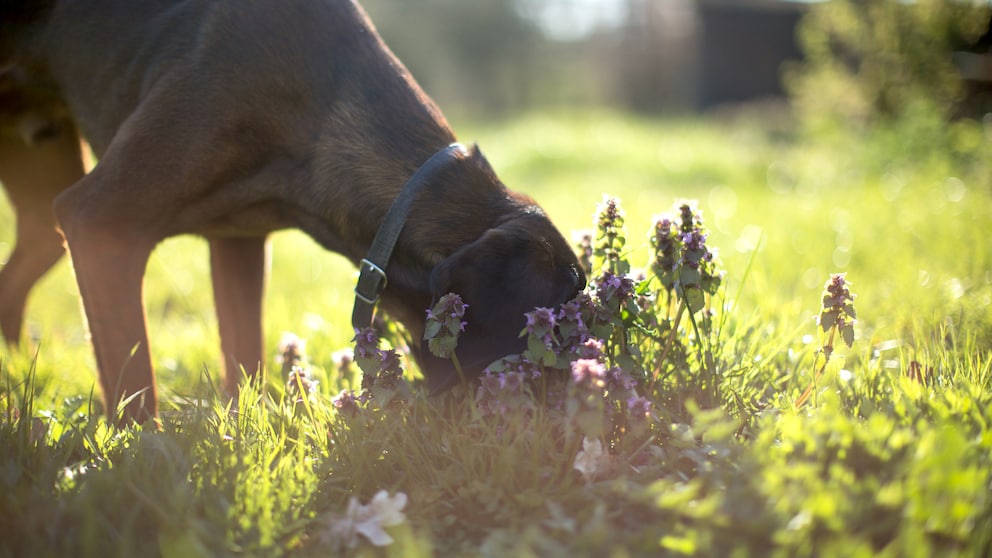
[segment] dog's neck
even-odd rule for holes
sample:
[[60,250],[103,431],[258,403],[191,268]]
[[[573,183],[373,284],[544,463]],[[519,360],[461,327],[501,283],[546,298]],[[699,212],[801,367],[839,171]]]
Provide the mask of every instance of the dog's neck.
[[[389,285],[383,294],[381,307],[407,327],[415,339],[419,338],[425,311],[431,303],[430,278],[433,268],[457,249],[476,240],[486,231],[532,203],[529,199],[506,189],[479,151],[474,148],[445,166],[432,182],[424,187],[413,203],[387,270]],[[438,128],[435,120],[434,132],[414,146],[370,146],[366,141],[351,141],[344,145],[336,138],[322,145],[328,158],[317,162],[315,185],[325,185],[319,193],[322,217],[317,229],[306,231],[327,248],[342,253],[355,264],[366,255],[378,228],[392,203],[410,176],[438,149],[453,141],[454,137],[446,125]],[[350,188],[328,187],[343,182],[350,184]],[[348,192],[347,197],[336,196],[335,192]],[[349,161],[361,162],[350,166]]]

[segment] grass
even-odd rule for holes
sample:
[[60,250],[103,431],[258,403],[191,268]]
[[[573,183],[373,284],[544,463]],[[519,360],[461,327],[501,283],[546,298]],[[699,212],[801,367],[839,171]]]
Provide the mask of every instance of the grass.
[[[626,213],[625,257],[635,269],[649,266],[652,220],[682,198],[697,199],[726,274],[715,298],[714,333],[698,335],[685,318],[674,336],[689,358],[666,357],[668,376],[639,382],[655,413],[649,425],[599,434],[607,450],[596,458],[588,423],[574,420],[584,407],[521,405],[493,416],[463,393],[428,401],[416,382],[403,403],[337,408],[331,400],[345,389],[360,390],[361,374],[354,366],[339,372],[334,353],[350,344],[351,267],[339,257],[325,253],[297,232],[274,237],[266,332],[276,372],[275,347],[286,330],[306,339],[308,370],[319,383],[315,393],[298,401],[275,373],[261,394],[250,390],[234,405],[216,394],[217,345],[204,243],[187,237],[168,241],[152,256],[146,288],[153,353],[166,403],[162,431],[110,428],[95,407],[93,360],[82,328],[73,281],[65,261],[36,288],[29,307],[29,343],[21,352],[0,348],[0,556],[95,555],[427,555],[535,556],[682,555],[876,556],[987,555],[992,551],[992,253],[987,228],[992,219],[989,132],[976,123],[958,123],[920,137],[895,130],[864,138],[801,138],[748,120],[651,120],[595,112],[531,114],[501,125],[459,125],[461,137],[478,141],[507,184],[537,198],[564,232],[590,228],[604,192],[619,198]],[[814,379],[823,338],[816,325],[825,280],[843,271],[857,297],[856,338],[851,349],[839,343],[821,377]],[[352,549],[339,534],[351,499],[365,506],[379,490],[406,495],[405,522],[386,529],[396,542],[377,548],[360,536]],[[0,204],[0,259],[9,253],[13,232],[9,207]],[[795,402],[815,379],[811,398],[797,410]],[[660,346],[636,337],[646,355]],[[585,475],[574,467],[580,455],[589,459]]]

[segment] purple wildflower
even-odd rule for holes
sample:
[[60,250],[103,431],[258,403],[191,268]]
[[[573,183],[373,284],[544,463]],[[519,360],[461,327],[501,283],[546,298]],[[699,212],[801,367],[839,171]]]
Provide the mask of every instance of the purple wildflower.
[[582,314],[582,306],[577,297],[561,306],[556,316],[558,328],[558,332],[564,347],[570,347],[579,344],[589,337],[589,331]]
[[821,312],[818,318],[818,323],[824,332],[829,332],[834,326],[840,332],[843,340],[849,347],[853,345],[854,335],[854,325],[856,321],[856,313],[853,303],[855,297],[849,290],[849,284],[846,280],[846,274],[833,274],[824,287]]
[[577,298],[572,300],[561,305],[557,318],[558,322],[566,322],[564,321],[582,323],[581,310],[581,305]]
[[722,280],[723,273],[718,270],[715,255],[706,245],[708,234],[704,228],[701,214],[689,203],[681,203],[677,209],[677,218],[660,217],[656,218],[654,231],[650,240],[655,253],[651,268],[654,274],[668,293],[675,291],[686,303],[691,312],[696,313],[705,306],[705,293],[715,294]]
[[339,413],[352,417],[358,414],[361,410],[361,406],[365,401],[364,396],[357,396],[353,390],[344,390],[332,399],[332,404]]
[[534,400],[526,389],[525,374],[513,371],[494,373],[487,370],[480,378],[480,384],[476,394],[476,403],[484,416],[502,416],[513,410],[524,409],[530,411],[534,406]]
[[376,401],[380,407],[384,408],[397,400],[409,400],[410,390],[403,378],[402,362],[396,349],[378,350],[375,370],[364,372],[362,380],[363,396]]
[[434,306],[426,311],[426,320],[423,340],[428,341],[428,348],[434,355],[440,358],[451,358],[457,346],[459,334],[464,331],[467,324],[463,319],[468,305],[463,302],[460,296],[454,293],[448,293],[440,298]]
[[619,228],[623,226],[624,217],[617,198],[608,196],[604,196],[603,200],[597,209],[597,226],[601,232]]
[[554,311],[549,308],[539,307],[534,310],[525,314],[526,320],[526,329],[528,334],[540,339],[546,343],[550,348],[551,345],[553,332],[556,324],[556,317]]
[[612,367],[605,372],[606,387],[611,394],[617,394],[634,393],[636,386],[635,380],[625,371],[618,367]]
[[352,340],[356,345],[353,354],[356,360],[376,357],[378,353],[379,338],[374,328],[367,327],[360,330],[356,328],[356,335]]
[[634,297],[635,290],[634,281],[628,276],[619,276],[607,271],[602,274],[597,282],[597,296],[603,304],[615,309],[617,309],[626,302]]
[[350,373],[351,367],[355,360],[354,350],[349,347],[337,351],[331,355],[331,359],[340,375],[343,376]]
[[306,342],[295,334],[287,331],[283,335],[278,345],[278,355],[276,360],[282,365],[282,373],[283,377],[288,377],[292,371],[294,367],[299,366],[304,364],[306,360]]
[[402,364],[398,352],[394,349],[380,351],[380,378],[397,379],[402,376]]
[[629,269],[629,265],[621,255],[625,244],[624,217],[619,204],[619,200],[605,195],[604,199],[597,209],[597,238],[593,253],[602,262],[605,269],[615,274],[625,274]]
[[604,353],[604,342],[597,338],[589,338],[577,347],[576,346],[575,354],[581,359],[599,359],[603,357]]
[[571,371],[573,380],[577,385],[588,388],[601,389],[605,386],[606,372],[605,366],[597,360],[589,359],[579,359],[571,362]]
[[635,420],[649,420],[653,415],[653,403],[647,398],[636,394],[628,398],[626,402],[629,416]]
[[316,392],[319,382],[313,378],[308,369],[300,366],[293,366],[288,376],[286,387],[286,393],[295,398],[296,403],[303,402],[304,397]]
[[578,250],[578,258],[581,268],[587,277],[593,275],[593,258],[594,254],[593,243],[593,239],[591,234],[587,233],[582,235],[577,244]]
[[480,386],[479,393],[484,392],[490,395],[497,395],[501,387],[501,383],[500,378],[503,373],[494,373],[487,369],[484,372],[480,378]]

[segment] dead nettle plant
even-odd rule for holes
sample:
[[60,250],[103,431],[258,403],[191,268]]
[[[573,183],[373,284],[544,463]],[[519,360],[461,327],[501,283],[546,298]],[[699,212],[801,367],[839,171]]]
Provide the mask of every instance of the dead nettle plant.
[[[630,264],[623,212],[618,200],[607,196],[597,209],[595,231],[582,239],[578,250],[590,284],[584,292],[557,308],[537,308],[526,314],[526,324],[520,335],[527,339],[524,352],[499,359],[484,370],[475,389],[475,403],[482,416],[504,416],[511,413],[532,413],[539,405],[563,416],[567,437],[584,440],[576,465],[587,477],[599,455],[620,454],[631,456],[651,442],[659,422],[680,423],[669,409],[658,408],[674,381],[717,391],[719,384],[716,378],[700,379],[717,373],[713,357],[713,300],[724,278],[714,251],[707,248],[703,218],[692,202],[677,203],[672,214],[657,217],[648,240],[653,252],[645,270],[634,270]],[[458,333],[468,327],[452,309],[458,306],[440,304],[429,312],[427,332],[429,346],[439,358],[453,353]]]
[[850,290],[850,284],[846,278],[846,274],[834,274],[824,285],[821,309],[816,319],[821,335],[821,344],[814,354],[812,379],[806,388],[796,400],[793,406],[798,410],[814,395],[816,387],[831,360],[834,350],[837,337],[850,348],[853,344],[855,337],[856,310],[853,303],[855,296]]
[[[652,252],[645,268],[636,271],[630,264],[623,213],[619,200],[606,196],[597,209],[594,231],[584,237],[578,246],[589,286],[575,298],[557,308],[536,308],[528,313],[520,336],[526,339],[526,350],[494,361],[483,370],[463,371],[456,352],[459,334],[472,326],[464,321],[466,305],[456,293],[449,293],[426,311],[424,340],[436,357],[450,358],[472,397],[473,413],[486,420],[534,414],[540,407],[561,416],[567,438],[594,453],[634,455],[657,435],[659,425],[689,421],[681,396],[672,398],[672,388],[696,390],[686,398],[706,397],[699,407],[719,406],[719,370],[714,363],[714,303],[724,275],[714,252],[706,244],[708,234],[694,202],[678,202],[670,214],[657,217],[647,238]],[[361,390],[346,389],[331,400],[343,419],[358,418],[373,410],[413,406],[415,396],[403,367],[406,352],[403,335],[391,322],[379,320],[377,326],[356,331],[353,350],[342,358],[341,371],[355,364],[362,370]],[[288,394],[305,407],[317,386],[306,365],[304,341],[290,335],[280,348]],[[380,348],[384,338],[392,347]]]

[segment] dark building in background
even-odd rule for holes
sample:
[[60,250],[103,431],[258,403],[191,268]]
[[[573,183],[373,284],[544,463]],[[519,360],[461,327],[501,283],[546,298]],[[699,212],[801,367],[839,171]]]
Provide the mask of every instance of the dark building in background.
[[785,95],[781,79],[781,65],[787,60],[800,60],[802,56],[796,40],[796,28],[807,8],[802,3],[767,0],[699,0],[697,4],[699,23],[698,85],[694,106],[704,109],[723,104]]

